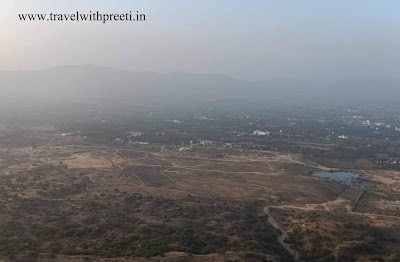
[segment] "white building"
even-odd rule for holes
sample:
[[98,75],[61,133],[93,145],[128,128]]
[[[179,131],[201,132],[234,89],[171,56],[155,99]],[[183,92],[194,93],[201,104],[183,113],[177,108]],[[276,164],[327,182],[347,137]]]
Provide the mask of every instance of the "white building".
[[193,148],[187,147],[180,147],[179,150],[180,152],[185,151],[191,150]]
[[253,131],[252,135],[262,136],[266,136],[268,135],[269,137],[270,133],[271,132],[266,131],[266,132],[258,130],[254,130],[256,131]]
[[214,143],[212,141],[208,140],[203,140],[205,141],[201,141],[199,144],[202,146],[212,146]]

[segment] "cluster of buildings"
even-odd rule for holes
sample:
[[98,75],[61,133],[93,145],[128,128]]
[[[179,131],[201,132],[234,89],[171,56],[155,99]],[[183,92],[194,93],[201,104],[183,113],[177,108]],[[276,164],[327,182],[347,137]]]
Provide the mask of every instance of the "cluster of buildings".
[[195,147],[215,147],[217,144],[215,142],[208,140],[203,140],[196,144],[193,143],[193,141],[190,141],[190,146],[185,146],[183,141],[181,147],[179,147],[179,151],[184,151],[191,150]]

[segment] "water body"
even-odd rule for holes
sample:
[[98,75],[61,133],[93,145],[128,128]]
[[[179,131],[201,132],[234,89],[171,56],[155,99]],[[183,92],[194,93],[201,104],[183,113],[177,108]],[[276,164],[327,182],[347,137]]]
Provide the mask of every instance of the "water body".
[[318,172],[313,174],[315,176],[323,178],[327,178],[334,181],[347,185],[353,185],[359,182],[359,180],[358,180],[360,176],[358,174],[347,172]]

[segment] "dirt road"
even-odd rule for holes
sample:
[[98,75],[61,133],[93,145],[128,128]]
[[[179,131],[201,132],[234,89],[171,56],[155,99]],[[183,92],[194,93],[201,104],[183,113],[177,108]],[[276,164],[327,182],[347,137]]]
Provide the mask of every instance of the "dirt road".
[[283,230],[275,220],[270,213],[269,207],[265,207],[264,210],[264,211],[268,216],[268,220],[275,228],[279,229],[282,233],[278,238],[278,242],[293,256],[296,261],[297,261],[299,257],[299,253],[295,250],[294,250],[284,241],[287,237],[288,238],[287,232]]

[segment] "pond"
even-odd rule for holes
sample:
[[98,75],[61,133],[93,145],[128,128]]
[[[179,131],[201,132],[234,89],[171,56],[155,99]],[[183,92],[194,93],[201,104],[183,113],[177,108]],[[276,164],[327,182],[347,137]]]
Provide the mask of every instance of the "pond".
[[327,178],[334,181],[347,185],[353,185],[359,182],[359,180],[360,176],[358,174],[347,172],[319,172],[312,174],[315,176],[323,178]]

